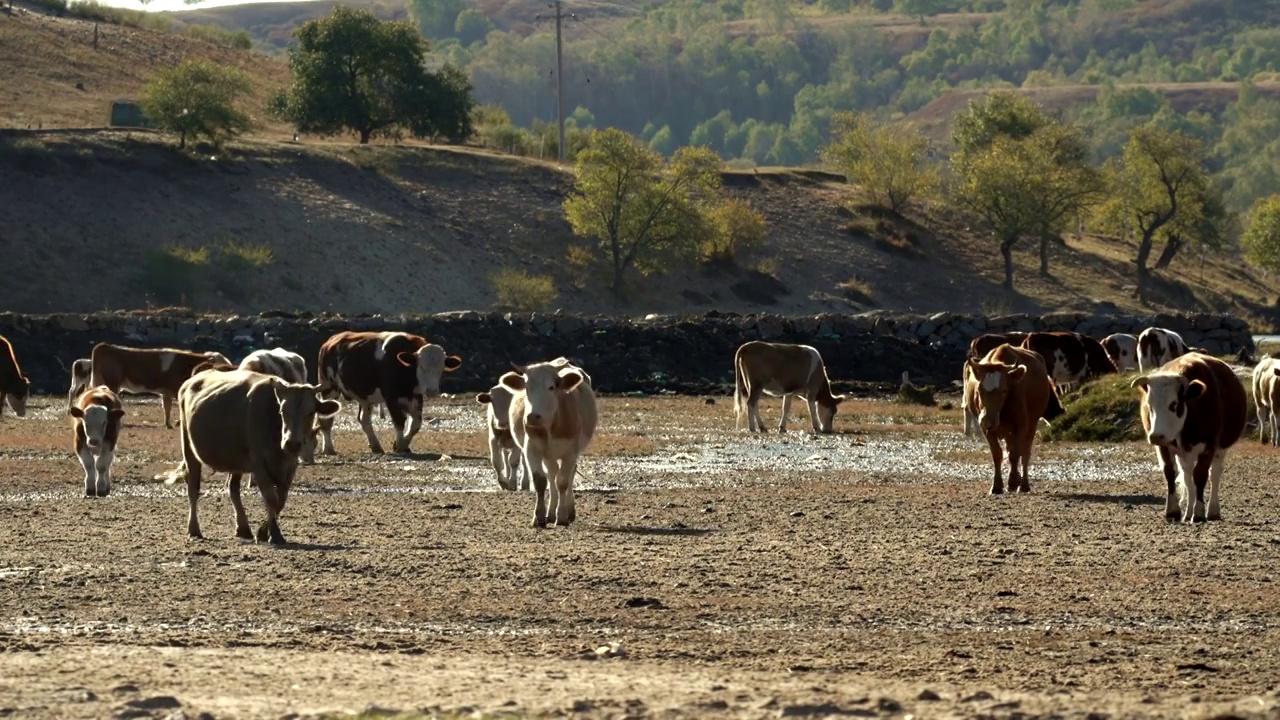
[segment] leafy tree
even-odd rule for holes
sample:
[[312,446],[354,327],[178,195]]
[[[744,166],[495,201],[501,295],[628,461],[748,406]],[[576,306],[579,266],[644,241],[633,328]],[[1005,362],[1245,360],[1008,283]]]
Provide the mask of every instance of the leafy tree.
[[592,132],[590,146],[576,156],[574,193],[563,203],[567,217],[576,235],[594,239],[611,264],[613,289],[618,298],[623,295],[625,277],[632,268],[645,275],[666,268],[673,259],[691,256],[714,233],[705,213],[719,197],[721,160],[709,148],[681,147],[666,164],[661,155],[633,136],[613,128]]
[[951,137],[957,156],[983,149],[991,145],[997,137],[1004,136],[1015,140],[1025,138],[1052,122],[1041,106],[1020,93],[1005,91],[991,93],[982,98],[971,100],[966,110],[957,114],[953,120]]
[[1280,271],[1280,195],[1271,195],[1257,201],[1250,212],[1248,226],[1241,237],[1241,244],[1245,259],[1249,264],[1269,272]]
[[294,123],[300,131],[334,135],[345,130],[357,131],[363,145],[375,134],[397,136],[406,129],[415,137],[438,137],[459,143],[472,134],[470,81],[462,71],[449,64],[432,73],[424,65],[426,43],[410,23],[379,21],[371,12],[337,6],[327,18],[307,22],[296,31],[297,45],[289,49],[289,62],[293,77],[292,87],[273,98],[268,108],[276,115]]
[[926,16],[936,15],[947,9],[947,4],[945,0],[894,0],[893,6],[896,11],[905,15],[918,16],[922,25],[925,23]]
[[456,29],[461,14],[467,9],[465,0],[407,0],[405,6],[410,16],[417,25],[423,35],[430,38],[445,38],[461,33]]
[[202,60],[185,60],[176,67],[163,69],[146,86],[141,105],[146,116],[159,127],[179,134],[179,147],[184,149],[188,137],[197,138],[204,137],[217,144],[247,130],[251,125],[249,117],[235,108],[236,98],[250,89],[247,79],[237,70]]
[[701,257],[704,262],[729,262],[735,259],[739,251],[755,248],[763,244],[767,234],[767,223],[763,215],[744,200],[731,198],[710,209],[708,216],[712,231],[702,248]]
[[476,8],[467,8],[458,14],[454,26],[454,34],[464,45],[469,45],[475,42],[484,40],[488,33],[494,29],[494,25],[483,11]]
[[1134,130],[1120,160],[1109,166],[1109,200],[1101,207],[1101,220],[1112,228],[1131,226],[1139,233],[1139,246],[1136,261],[1137,284],[1135,295],[1144,301],[1149,275],[1150,254],[1157,239],[1168,241],[1170,229],[1200,227],[1205,218],[1205,209],[1214,202],[1208,176],[1203,166],[1205,150],[1200,142],[1182,133],[1148,125]]
[[[954,198],[961,207],[987,225],[997,240],[1004,260],[1005,288],[1013,289],[1012,249],[1021,238],[1029,236],[1042,239],[1060,234],[1064,223],[1097,200],[1103,185],[1097,170],[1082,161],[1073,161],[1072,128],[1052,124],[1020,140],[1002,134],[986,147],[968,155],[954,167],[959,181],[954,190]],[[1047,269],[1042,254],[1042,271]]]
[[822,151],[823,160],[842,171],[849,182],[858,184],[870,193],[876,203],[897,213],[913,198],[934,192],[940,185],[940,169],[927,158],[929,141],[912,126],[901,124],[876,126],[868,114],[840,113],[833,118],[831,129],[832,140]]

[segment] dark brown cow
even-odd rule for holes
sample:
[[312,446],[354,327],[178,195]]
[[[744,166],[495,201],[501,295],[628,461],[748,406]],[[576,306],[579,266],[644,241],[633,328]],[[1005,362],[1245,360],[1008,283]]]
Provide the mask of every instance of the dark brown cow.
[[110,471],[119,435],[121,420],[125,413],[118,396],[106,386],[85,390],[68,411],[73,420],[74,448],[84,470],[84,493],[86,497],[107,497],[111,488]]
[[1039,419],[1044,416],[1054,394],[1054,389],[1039,354],[1004,343],[979,361],[965,360],[965,392],[968,407],[976,409],[979,425],[989,444],[994,470],[990,494],[1002,494],[1004,490],[1001,465],[1003,460],[1000,442],[1004,441],[1010,462],[1009,489],[1014,492],[1030,492],[1028,467]]
[[[1166,518],[1191,523],[1201,519],[1216,520],[1221,518],[1218,496],[1218,488],[1227,451],[1242,437],[1247,419],[1247,398],[1243,384],[1228,364],[1214,357],[1199,353],[1189,353],[1175,358],[1155,371],[1135,379],[1131,385],[1142,390],[1140,413],[1148,443],[1156,447],[1160,466],[1167,481]],[[1206,512],[1204,497],[1206,483],[1211,488]]]
[[1040,355],[1052,380],[1059,387],[1080,382],[1084,380],[1110,373],[1117,373],[1118,369],[1100,342],[1092,338],[1073,332],[1037,332],[1028,334],[1020,346]]
[[90,359],[92,374],[89,387],[105,386],[116,393],[125,392],[161,395],[166,427],[172,428],[172,406],[183,383],[190,378],[198,365],[211,362],[231,364],[226,357],[216,352],[199,353],[169,348],[136,348],[100,343],[93,347]]
[[1001,345],[1006,343],[1016,347],[1021,345],[1028,333],[1022,332],[1009,332],[1007,333],[992,333],[980,335],[971,340],[967,357],[974,360],[979,360]]
[[[421,427],[423,398],[439,396],[441,374],[460,368],[461,358],[447,355],[441,346],[429,343],[422,337],[400,332],[342,332],[330,337],[320,349],[317,365],[317,375],[324,397],[341,397],[358,404],[358,421],[367,436],[371,452],[384,452],[372,426],[372,406],[382,402],[390,413],[396,434],[393,451],[408,452],[413,438]],[[333,418],[321,419],[321,445],[324,454],[336,454],[332,437]],[[411,423],[406,432],[406,419]]]
[[17,417],[25,416],[26,400],[28,396],[30,387],[30,380],[22,373],[11,343],[5,338],[0,335],[0,414],[3,414],[3,407],[6,401]]

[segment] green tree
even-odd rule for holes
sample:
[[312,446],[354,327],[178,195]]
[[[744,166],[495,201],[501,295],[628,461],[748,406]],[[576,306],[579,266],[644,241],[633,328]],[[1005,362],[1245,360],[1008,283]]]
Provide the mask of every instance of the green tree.
[[947,2],[943,0],[894,0],[893,8],[901,14],[919,17],[921,24],[925,24],[926,16],[936,15],[947,9]]
[[[957,204],[988,227],[997,241],[1004,261],[1005,288],[1013,289],[1012,249],[1022,237],[1044,238],[1060,234],[1064,223],[1098,200],[1103,183],[1096,169],[1083,162],[1068,162],[1072,141],[1070,128],[1054,125],[1045,127],[1022,140],[1002,135],[985,147],[968,155],[954,167],[958,182],[953,191]],[[1048,269],[1042,254],[1042,272]]]
[[833,118],[831,126],[831,142],[820,152],[823,160],[845,174],[847,181],[862,186],[879,205],[897,213],[913,198],[932,194],[940,185],[940,169],[927,158],[929,141],[912,126],[903,124],[877,126],[869,115],[858,113],[839,113]]
[[1249,264],[1269,272],[1280,271],[1280,195],[1272,195],[1258,200],[1250,211],[1248,225],[1241,237],[1241,245],[1245,259]]
[[494,26],[484,12],[476,8],[467,8],[458,14],[454,26],[454,35],[465,45],[469,45],[475,42],[484,40],[488,33],[493,30]]
[[405,6],[410,16],[424,36],[431,38],[446,38],[454,35],[460,15],[467,9],[465,0],[407,0]]
[[1002,136],[1017,140],[1027,137],[1052,122],[1041,106],[1018,92],[998,91],[970,101],[967,108],[956,115],[952,123],[951,137],[955,152],[959,156],[986,148],[998,137]]
[[758,247],[764,243],[767,235],[767,223],[763,215],[747,201],[731,198],[709,209],[708,217],[713,231],[704,243],[701,254],[702,260],[706,262],[730,262],[736,259],[738,252]]
[[1205,208],[1214,202],[1209,179],[1203,165],[1205,153],[1200,141],[1181,133],[1147,124],[1132,133],[1120,159],[1109,166],[1109,199],[1101,208],[1100,219],[1111,228],[1133,227],[1137,232],[1139,245],[1136,260],[1136,296],[1145,301],[1150,257],[1156,239],[1168,240],[1169,229],[1197,227],[1204,219]]
[[293,77],[292,87],[273,98],[269,106],[273,114],[294,123],[299,131],[333,135],[348,129],[359,134],[362,145],[375,134],[397,137],[404,129],[416,137],[434,137],[460,143],[472,134],[471,111],[474,106],[469,78],[460,70],[448,64],[436,72],[427,71],[424,61],[427,44],[409,22],[383,22],[369,12],[338,5],[327,18],[307,22],[296,31],[297,44],[289,49],[289,63]]
[[676,258],[693,256],[714,231],[706,214],[719,198],[721,159],[707,148],[687,147],[679,149],[668,162],[634,136],[613,128],[592,132],[590,146],[576,156],[574,193],[564,202],[565,213],[576,235],[594,239],[611,264],[614,295],[622,298],[626,275],[632,268],[645,275],[665,268]]
[[202,60],[185,60],[176,67],[163,69],[146,85],[141,105],[144,112],[158,127],[179,134],[179,147],[184,149],[188,138],[204,137],[217,144],[247,130],[251,125],[249,117],[235,108],[236,98],[250,89],[247,79],[237,70]]

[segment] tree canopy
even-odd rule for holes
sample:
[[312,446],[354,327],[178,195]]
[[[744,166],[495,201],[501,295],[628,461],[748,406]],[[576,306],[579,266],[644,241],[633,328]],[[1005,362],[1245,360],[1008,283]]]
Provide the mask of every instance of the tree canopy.
[[251,122],[249,117],[235,107],[237,97],[249,90],[249,82],[239,70],[218,65],[209,61],[188,59],[175,67],[161,70],[146,86],[141,104],[144,113],[158,127],[179,134],[179,148],[185,148],[187,139],[204,137],[217,144],[249,129]]
[[1256,267],[1271,272],[1280,271],[1280,195],[1271,195],[1258,201],[1250,212],[1248,225],[1241,237],[1241,245],[1246,261]]
[[832,119],[830,143],[823,149],[822,159],[845,175],[847,180],[863,187],[876,203],[897,213],[913,198],[931,195],[940,185],[939,167],[928,159],[929,141],[912,126],[904,123],[877,125],[867,114],[839,113]]

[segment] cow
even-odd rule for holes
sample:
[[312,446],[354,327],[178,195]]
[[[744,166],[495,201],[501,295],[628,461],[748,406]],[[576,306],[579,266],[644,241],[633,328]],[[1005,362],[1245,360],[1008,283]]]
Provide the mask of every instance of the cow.
[[499,486],[504,490],[513,491],[517,489],[517,477],[520,476],[522,490],[528,490],[529,484],[528,474],[523,471],[522,453],[511,432],[509,418],[510,407],[516,393],[500,383],[475,397],[477,402],[486,406],[486,413],[491,463],[496,475]]
[[1139,368],[1142,373],[1148,373],[1187,353],[1189,349],[1182,337],[1174,331],[1154,327],[1143,330],[1138,336],[1138,356]]
[[230,474],[229,492],[235,513],[236,537],[253,540],[240,494],[241,477],[249,472],[264,501],[268,518],[257,528],[256,540],[280,546],[286,542],[277,524],[296,472],[304,437],[311,432],[317,417],[330,417],[342,407],[338,401],[319,397],[320,386],[288,383],[275,376],[238,370],[196,373],[180,387],[178,400],[181,425],[182,464],[178,474],[185,476],[189,506],[188,535],[193,539],[202,539],[197,510],[203,468]]
[[1280,360],[1265,356],[1253,370],[1251,383],[1259,428],[1259,441],[1265,443],[1270,430],[1271,445],[1280,447]]
[[11,343],[4,337],[0,335],[0,416],[6,402],[17,417],[24,417],[26,412],[26,402],[30,388],[30,380],[21,370]]
[[[536,496],[533,527],[546,528],[548,516],[554,516],[556,526],[569,526],[576,518],[574,476],[581,453],[587,448],[595,433],[598,417],[594,391],[583,372],[570,364],[554,361],[514,367],[515,371],[504,374],[498,382],[514,393],[508,414],[508,421],[514,440],[520,448],[525,472],[531,475]],[[546,498],[550,480],[550,503]]]
[[1122,333],[1117,333],[1106,336],[1101,342],[1104,349],[1120,373],[1128,372],[1139,368],[1138,353],[1138,339],[1134,335]]
[[84,470],[84,496],[89,497],[106,497],[111,491],[111,467],[120,432],[121,420],[125,414],[119,396],[104,385],[83,391],[68,412],[73,419],[74,448]]
[[1040,355],[1028,349],[1013,346],[1006,343],[991,351],[980,360],[965,359],[965,391],[968,407],[975,408],[979,426],[989,443],[994,470],[990,494],[995,495],[1004,493],[1001,441],[1005,443],[1010,462],[1009,487],[1010,492],[1030,492],[1028,468],[1039,419],[1047,415],[1055,390]]
[[[1175,358],[1154,371],[1134,379],[1132,386],[1141,390],[1140,411],[1147,442],[1156,448],[1160,467],[1167,481],[1165,519],[1193,524],[1197,519],[1221,520],[1218,489],[1227,452],[1242,436],[1246,425],[1247,403],[1245,388],[1237,376],[1225,362],[1203,353],[1190,353]],[[1207,483],[1210,491],[1206,512],[1203,492]]]
[[813,432],[832,433],[835,413],[846,396],[833,394],[823,360],[818,350],[810,346],[756,341],[749,341],[738,348],[734,355],[735,401],[736,421],[738,429],[765,432],[765,427],[759,415],[759,404],[762,394],[782,397],[782,411],[777,432],[785,433],[792,397],[798,395],[806,400]]
[[[421,427],[423,398],[440,395],[441,373],[455,371],[463,363],[459,357],[446,354],[441,346],[429,343],[422,337],[401,332],[342,332],[332,336],[321,347],[317,362],[317,378],[326,398],[340,397],[357,404],[359,422],[368,439],[370,450],[377,455],[384,452],[372,426],[372,407],[382,402],[390,413],[396,435],[393,447],[394,452],[408,452],[413,438]],[[337,454],[332,437],[333,419],[329,417],[320,420],[322,453],[329,455]],[[406,419],[410,422],[406,433]]]
[[1049,376],[1060,390],[1087,379],[1118,372],[1117,367],[1098,340],[1073,332],[1033,332],[1025,337],[1020,347],[1035,352],[1041,356]]
[[252,352],[241,361],[238,367],[243,370],[248,370],[279,377],[287,382],[295,384],[305,384],[307,380],[307,370],[304,358],[300,355],[282,348],[274,348],[269,350],[263,349]]
[[125,392],[161,395],[166,428],[172,428],[172,406],[183,383],[190,378],[198,365],[208,362],[231,364],[225,356],[216,352],[194,352],[168,348],[134,348],[98,342],[93,348],[90,356],[91,378],[88,385],[92,387],[105,386],[116,393]]
[[74,361],[70,367],[71,383],[68,394],[68,407],[74,407],[76,401],[83,392],[87,390],[92,377],[91,359],[87,358],[82,358]]
[[[977,336],[972,339],[966,356],[967,359],[978,360],[984,357],[991,351],[1003,344],[1007,343],[1014,346],[1020,345],[1029,333],[1012,331],[1007,333],[990,333]],[[964,423],[964,436],[970,436],[978,430],[976,416],[967,405],[967,394],[962,392],[961,406]],[[961,384],[962,389],[965,382],[962,375]]]

